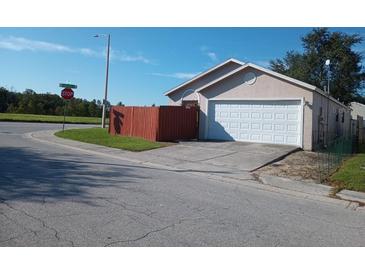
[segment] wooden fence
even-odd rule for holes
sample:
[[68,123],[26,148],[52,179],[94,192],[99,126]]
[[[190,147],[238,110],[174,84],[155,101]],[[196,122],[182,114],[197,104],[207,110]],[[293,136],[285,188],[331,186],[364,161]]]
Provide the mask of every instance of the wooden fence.
[[155,141],[171,141],[187,139],[196,139],[198,134],[198,112],[197,108],[193,107],[188,108],[184,106],[171,106],[149,107],[128,107],[112,106],[110,112],[110,116],[109,133],[113,135],[133,136]]

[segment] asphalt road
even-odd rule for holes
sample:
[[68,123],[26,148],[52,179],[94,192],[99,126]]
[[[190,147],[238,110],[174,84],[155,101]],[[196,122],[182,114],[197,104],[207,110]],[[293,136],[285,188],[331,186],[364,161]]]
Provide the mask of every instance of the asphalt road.
[[127,161],[118,161],[107,156],[99,156],[49,144],[43,144],[25,137],[23,133],[46,129],[61,128],[58,124],[33,124],[0,122],[0,246],[7,246],[365,246],[365,210],[355,211],[337,204],[301,198],[290,195],[252,188],[240,183],[228,183],[193,175],[189,173],[172,171],[135,164]]

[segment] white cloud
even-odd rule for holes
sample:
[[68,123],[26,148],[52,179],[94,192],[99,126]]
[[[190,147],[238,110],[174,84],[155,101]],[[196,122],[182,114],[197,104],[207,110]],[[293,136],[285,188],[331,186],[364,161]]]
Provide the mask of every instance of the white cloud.
[[208,52],[206,53],[209,58],[213,61],[217,61],[218,59],[216,53],[212,52]]
[[189,73],[181,72],[178,72],[174,73],[150,73],[150,75],[165,77],[181,79],[186,79],[184,80],[190,79],[197,75],[199,73]]
[[153,63],[148,59],[141,54],[133,55],[127,54],[126,52],[122,52],[115,50],[111,50],[110,55],[111,59],[120,60],[118,61],[125,62],[141,62],[147,64]]
[[203,47],[200,47],[201,52],[208,57],[211,61],[215,62],[218,61],[218,57],[216,53],[208,49],[209,48],[205,46],[201,46]]
[[100,56],[103,54],[101,53],[88,48],[79,48],[81,49],[76,50],[80,53],[87,56]]
[[19,37],[15,37],[11,36],[7,38],[4,38],[0,37],[0,48],[17,51],[22,51],[26,50],[35,51],[61,52],[73,52],[74,50],[69,47],[60,44],[45,42],[44,41],[30,40],[25,38]]
[[[28,39],[21,37],[13,37],[15,36],[5,37],[6,38],[0,36],[0,49],[4,49],[16,51],[22,51],[45,52],[57,52],[76,53],[81,54],[85,56],[98,57],[102,57],[106,55],[105,50],[101,51],[96,51],[92,49],[88,48],[74,48],[64,45],[60,44]],[[135,55],[130,55],[125,52],[120,52],[116,50],[111,50],[111,59],[117,60],[123,62],[141,62],[147,64],[152,62],[141,54]]]

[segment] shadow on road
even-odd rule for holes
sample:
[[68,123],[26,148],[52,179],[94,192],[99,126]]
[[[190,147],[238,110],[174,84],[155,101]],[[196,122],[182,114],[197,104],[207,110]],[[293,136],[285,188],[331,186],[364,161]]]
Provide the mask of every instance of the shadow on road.
[[87,203],[92,205],[96,205],[94,202],[97,197],[94,190],[98,188],[105,188],[110,187],[125,188],[136,184],[147,177],[141,176],[137,169],[130,166],[119,165],[115,166],[104,163],[99,163],[87,160],[95,160],[90,156],[80,156],[76,157],[72,154],[54,154],[58,159],[46,156],[40,153],[25,147],[21,148],[7,147],[1,147],[0,152],[0,200],[7,201],[15,200],[43,202],[45,198],[49,202],[63,200],[72,200],[75,202]]

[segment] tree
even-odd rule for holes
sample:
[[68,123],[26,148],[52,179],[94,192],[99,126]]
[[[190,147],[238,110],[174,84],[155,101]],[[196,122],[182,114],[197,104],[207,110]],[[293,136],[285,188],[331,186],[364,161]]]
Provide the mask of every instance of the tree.
[[[64,104],[65,102],[59,95],[47,93],[43,94],[39,94],[32,90],[28,89],[21,93],[10,91],[3,87],[0,87],[0,112],[19,113],[54,115],[63,115]],[[67,102],[67,114],[73,116],[84,116],[99,117],[101,116],[102,106],[100,101],[92,100],[94,101],[89,101],[77,98],[75,98]]]
[[0,112],[5,112],[7,110],[8,106],[8,97],[9,97],[8,93],[9,93],[5,88],[1,87],[0,88]]
[[284,58],[270,61],[270,68],[275,71],[322,88],[325,84],[327,80],[327,76],[326,69],[324,65],[327,59],[331,59],[330,72],[331,70],[330,83],[330,92],[332,96],[347,104],[353,100],[358,101],[364,100],[362,93],[362,88],[364,87],[365,73],[362,67],[361,62],[363,57],[361,53],[354,50],[353,47],[359,44],[363,41],[362,37],[356,34],[348,34],[340,32],[331,32],[326,28],[319,28],[314,29],[302,38],[303,53],[292,51],[287,52]]

